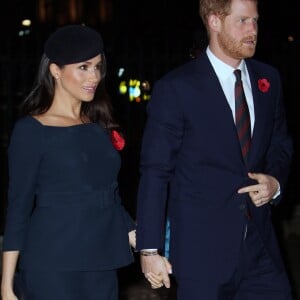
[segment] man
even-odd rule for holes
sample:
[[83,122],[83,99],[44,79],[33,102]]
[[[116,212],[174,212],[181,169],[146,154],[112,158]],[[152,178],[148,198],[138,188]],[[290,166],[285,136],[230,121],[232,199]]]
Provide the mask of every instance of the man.
[[[161,276],[163,285],[170,288],[170,281],[164,259],[156,253],[163,248],[166,213],[170,223],[170,259],[172,270],[178,284],[177,300],[219,300],[223,299],[246,300],[275,300],[292,299],[288,281],[271,221],[270,208],[280,202],[288,175],[292,152],[292,143],[287,131],[279,74],[274,68],[251,58],[255,53],[258,27],[257,1],[253,0],[200,0],[200,14],[207,29],[209,41],[208,48],[194,60],[171,72],[156,83],[148,109],[148,118],[144,134],[141,155],[141,175],[137,207],[137,248],[141,253],[141,269],[150,282],[154,281],[153,274]],[[235,69],[241,70],[242,83],[236,74]]]

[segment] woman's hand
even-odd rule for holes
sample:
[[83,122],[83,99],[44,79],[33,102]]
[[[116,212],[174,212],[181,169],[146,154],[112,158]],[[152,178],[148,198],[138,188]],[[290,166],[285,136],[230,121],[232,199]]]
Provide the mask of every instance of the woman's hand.
[[129,243],[131,246],[132,247],[135,249],[136,247],[136,230],[133,230],[128,233],[129,239]]
[[18,300],[18,299],[14,293],[13,288],[15,273],[16,266],[19,255],[19,251],[4,251],[3,253],[2,266],[2,275],[1,288],[1,292],[2,300]]
[[2,291],[2,298],[0,299],[5,300],[18,300],[18,299],[14,293],[12,289],[8,290],[10,291]]

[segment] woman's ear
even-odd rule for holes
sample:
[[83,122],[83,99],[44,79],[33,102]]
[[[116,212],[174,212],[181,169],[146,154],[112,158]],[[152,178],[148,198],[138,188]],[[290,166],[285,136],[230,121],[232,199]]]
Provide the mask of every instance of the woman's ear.
[[60,75],[60,68],[58,67],[59,66],[53,63],[51,63],[49,67],[50,72],[55,79],[59,79]]

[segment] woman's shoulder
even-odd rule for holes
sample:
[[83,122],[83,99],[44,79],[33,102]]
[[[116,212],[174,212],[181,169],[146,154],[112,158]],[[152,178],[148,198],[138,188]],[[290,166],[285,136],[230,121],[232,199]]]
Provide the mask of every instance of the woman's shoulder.
[[20,127],[24,126],[29,127],[41,127],[42,124],[34,117],[30,115],[25,115],[27,116],[20,117],[15,123],[15,127]]
[[26,159],[39,158],[44,148],[45,140],[43,128],[33,117],[29,116],[25,116],[20,118],[15,122],[10,138],[8,150],[9,156],[10,157],[16,160],[16,157],[22,158],[22,157],[26,156]]
[[35,136],[36,137],[42,130],[42,125],[33,117],[29,115],[19,118],[15,123],[13,129],[12,135],[15,136],[22,136],[28,138]]

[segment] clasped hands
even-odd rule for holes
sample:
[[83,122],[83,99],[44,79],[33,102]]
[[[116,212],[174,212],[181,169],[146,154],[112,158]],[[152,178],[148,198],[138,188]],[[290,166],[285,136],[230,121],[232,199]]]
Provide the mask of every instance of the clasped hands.
[[[172,267],[166,257],[155,254],[157,255],[145,256],[141,256],[141,263],[143,272],[146,278],[150,283],[152,288],[155,289],[164,286],[169,289],[170,285],[170,281],[169,276],[172,272]],[[136,230],[133,230],[128,233],[129,243],[135,250],[136,246]]]
[[167,288],[170,288],[170,280],[169,276],[172,272],[172,267],[170,263],[167,258],[158,254],[154,255],[148,256],[142,256],[141,254],[141,265],[142,271],[146,279],[150,282],[151,286],[151,288],[155,289],[160,288],[164,286]]

